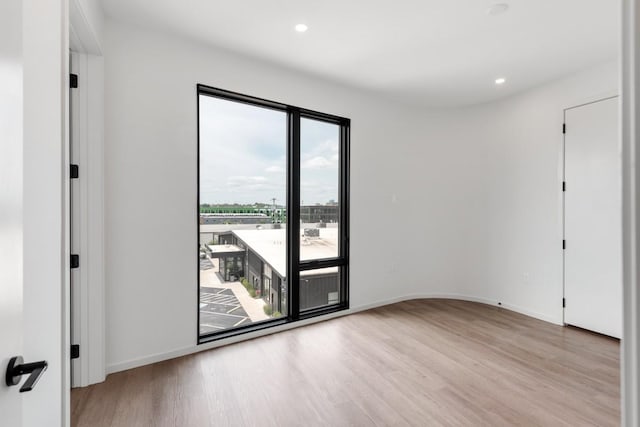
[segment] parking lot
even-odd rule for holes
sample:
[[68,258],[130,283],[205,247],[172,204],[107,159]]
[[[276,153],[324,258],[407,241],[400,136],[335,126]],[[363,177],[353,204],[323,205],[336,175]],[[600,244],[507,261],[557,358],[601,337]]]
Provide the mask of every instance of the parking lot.
[[224,281],[219,272],[219,260],[205,257],[199,259],[200,267],[200,334],[208,334],[255,322],[266,320],[270,318],[263,310],[264,302],[261,298],[253,298],[239,281]]
[[231,289],[226,288],[201,287],[200,294],[200,333],[204,334],[239,326],[240,325],[251,322],[251,320]]

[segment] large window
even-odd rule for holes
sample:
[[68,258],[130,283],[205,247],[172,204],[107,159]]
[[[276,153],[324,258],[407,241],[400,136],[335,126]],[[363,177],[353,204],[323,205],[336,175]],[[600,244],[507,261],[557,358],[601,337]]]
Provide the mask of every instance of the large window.
[[198,320],[198,340],[202,342],[348,308],[348,207],[349,119],[198,85]]

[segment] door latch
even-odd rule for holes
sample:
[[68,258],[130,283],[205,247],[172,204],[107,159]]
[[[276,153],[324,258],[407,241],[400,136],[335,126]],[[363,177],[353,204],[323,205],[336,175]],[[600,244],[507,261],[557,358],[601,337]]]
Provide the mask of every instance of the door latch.
[[22,356],[17,356],[10,359],[7,369],[5,378],[7,386],[13,386],[18,385],[22,376],[29,374],[29,376],[19,391],[22,392],[27,392],[33,389],[48,366],[47,361],[42,361],[24,364]]

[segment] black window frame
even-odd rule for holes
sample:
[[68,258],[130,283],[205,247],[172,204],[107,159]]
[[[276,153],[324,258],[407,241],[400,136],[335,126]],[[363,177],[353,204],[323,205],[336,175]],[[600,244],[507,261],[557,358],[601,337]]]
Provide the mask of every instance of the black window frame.
[[[347,118],[315,111],[201,84],[196,85],[197,112],[197,196],[196,217],[198,250],[196,254],[197,266],[197,344],[203,344],[222,339],[314,317],[349,309],[349,201],[350,129],[351,121]],[[287,189],[287,225],[286,229],[287,249],[287,316],[207,334],[200,334],[200,262],[199,258],[200,242],[200,95],[248,104],[254,106],[276,110],[286,113],[287,121]],[[339,145],[339,193],[338,197],[339,213],[339,252],[338,257],[300,261],[300,168],[300,128],[302,119],[310,119],[338,125],[340,130]],[[300,306],[300,272],[328,267],[338,267],[340,301],[338,303],[301,311]]]

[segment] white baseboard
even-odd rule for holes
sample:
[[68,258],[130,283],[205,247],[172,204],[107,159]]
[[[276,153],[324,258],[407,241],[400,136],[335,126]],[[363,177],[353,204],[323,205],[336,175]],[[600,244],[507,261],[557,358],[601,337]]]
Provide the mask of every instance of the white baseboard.
[[502,303],[501,307],[518,313],[550,323],[557,325],[563,326],[564,324],[561,310],[559,310],[559,316],[555,317],[551,316],[520,307],[515,305]]
[[516,306],[508,304],[499,305],[494,301],[478,297],[455,294],[409,294],[401,296],[357,306],[350,309],[314,318],[249,333],[209,343],[180,348],[166,352],[159,353],[110,365],[106,369],[107,374],[114,373],[147,365],[235,343],[247,340],[328,320],[387,305],[410,300],[423,299],[446,299],[461,300],[497,306],[554,324],[562,325],[562,321],[539,313]]

